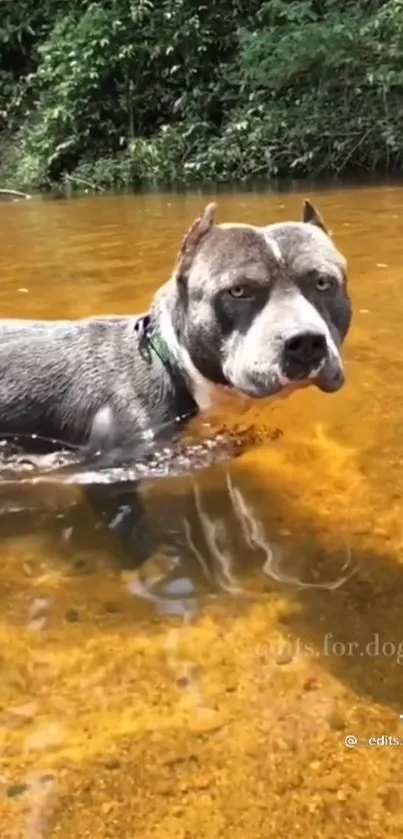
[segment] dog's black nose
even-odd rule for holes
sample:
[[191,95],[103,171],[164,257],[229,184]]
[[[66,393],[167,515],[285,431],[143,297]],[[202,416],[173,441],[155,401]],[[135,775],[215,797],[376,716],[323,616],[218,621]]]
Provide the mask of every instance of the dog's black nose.
[[318,367],[325,357],[327,353],[326,337],[319,333],[309,332],[303,332],[295,335],[285,341],[283,351],[283,361],[282,365],[284,374],[291,380],[306,378],[310,373]]

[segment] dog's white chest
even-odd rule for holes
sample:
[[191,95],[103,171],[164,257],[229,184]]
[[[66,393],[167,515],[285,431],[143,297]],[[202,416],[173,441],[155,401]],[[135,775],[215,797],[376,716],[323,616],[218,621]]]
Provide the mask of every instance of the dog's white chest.
[[216,387],[205,378],[197,369],[193,363],[187,351],[181,348],[180,354],[183,367],[188,375],[193,397],[200,411],[204,411],[212,407],[215,400]]

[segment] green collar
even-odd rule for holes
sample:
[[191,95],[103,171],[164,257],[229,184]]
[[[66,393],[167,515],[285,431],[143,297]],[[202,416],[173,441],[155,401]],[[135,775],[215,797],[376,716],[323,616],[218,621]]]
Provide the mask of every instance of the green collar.
[[147,339],[148,343],[151,348],[159,358],[163,364],[168,364],[171,360],[172,357],[168,346],[162,337],[156,332],[153,332],[149,335],[147,335]]
[[148,314],[139,317],[135,324],[135,332],[139,335],[140,343],[145,341],[149,347],[165,366],[172,362],[172,355],[167,344],[157,330],[152,325],[150,321],[150,317]]
[[188,383],[175,362],[175,358],[170,350],[168,345],[161,335],[157,328],[153,325],[149,313],[138,317],[135,322],[134,326],[134,330],[139,339],[139,348],[147,351],[148,359],[152,359],[152,352],[165,367],[171,378],[174,388],[179,412],[174,422],[181,421],[194,415],[198,412],[198,407],[191,393]]

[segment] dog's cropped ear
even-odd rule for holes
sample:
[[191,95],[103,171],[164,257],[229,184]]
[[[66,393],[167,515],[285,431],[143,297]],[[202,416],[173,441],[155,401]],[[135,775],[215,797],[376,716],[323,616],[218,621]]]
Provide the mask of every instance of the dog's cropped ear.
[[174,275],[178,281],[185,280],[192,261],[196,251],[201,242],[214,226],[215,221],[216,205],[210,202],[205,208],[200,217],[195,220],[187,232],[182,242],[177,258]]
[[329,232],[321,216],[312,203],[306,198],[303,205],[303,222],[312,224],[322,229],[325,233],[329,235]]

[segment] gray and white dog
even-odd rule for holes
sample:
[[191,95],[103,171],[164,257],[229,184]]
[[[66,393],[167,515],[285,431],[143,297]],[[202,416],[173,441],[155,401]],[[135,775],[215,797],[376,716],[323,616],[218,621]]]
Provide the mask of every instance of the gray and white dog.
[[[314,385],[326,392],[335,392],[345,383],[340,348],[350,326],[351,308],[347,287],[345,259],[333,243],[317,210],[306,200],[301,222],[287,222],[261,227],[236,223],[215,224],[215,205],[209,204],[184,237],[171,278],[156,293],[147,314],[136,317],[103,317],[66,321],[0,320],[0,438],[36,436],[63,445],[81,448],[105,466],[134,461],[138,452],[172,438],[190,417],[212,406],[225,393],[233,391],[257,399],[274,396],[302,386]],[[122,540],[132,544],[142,511],[136,506],[136,527]],[[103,499],[100,512],[115,520],[116,516]],[[140,504],[125,492],[119,506]]]
[[305,201],[302,222],[286,222],[263,227],[235,223],[215,224],[215,204],[208,205],[184,238],[171,279],[157,291],[148,314],[141,317],[99,317],[68,321],[0,320],[0,435],[37,435],[74,445],[114,452],[117,458],[145,439],[165,433],[179,416],[182,420],[211,405],[225,388],[258,399],[273,396],[292,388],[311,384],[328,393],[339,389],[344,381],[340,348],[350,324],[351,308],[346,285],[346,262],[330,238],[319,215],[310,203]]

